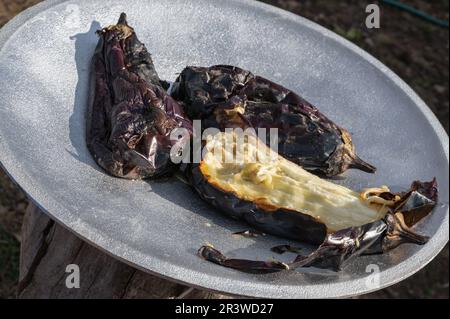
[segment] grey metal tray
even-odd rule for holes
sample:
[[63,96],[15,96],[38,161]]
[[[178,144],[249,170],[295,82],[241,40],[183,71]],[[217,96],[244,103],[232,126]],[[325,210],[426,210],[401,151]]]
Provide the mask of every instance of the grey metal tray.
[[[267,5],[251,1],[120,0],[104,1],[87,0],[71,1],[52,0],[41,3],[18,16],[0,31],[0,161],[11,176],[43,210],[60,223],[104,251],[138,268],[168,279],[229,294],[256,297],[342,297],[365,293],[401,281],[426,265],[444,246],[448,239],[448,136],[425,104],[404,82],[374,58],[335,34],[305,19]],[[383,256],[359,258],[341,273],[319,272],[313,269],[266,275],[252,275],[220,267],[197,258],[196,251],[204,242],[211,242],[229,255],[256,258],[269,258],[268,247],[288,242],[271,236],[253,239],[232,237],[231,232],[247,229],[245,225],[226,218],[202,202],[189,187],[175,180],[163,182],[131,182],[109,177],[96,166],[85,147],[84,132],[89,64],[97,39],[93,31],[116,21],[121,11],[127,11],[131,23],[153,54],[157,68],[162,78],[173,80],[186,65],[234,64],[253,71],[299,92],[337,122],[351,130],[360,155],[378,167],[378,173],[373,175],[352,171],[337,181],[354,189],[385,184],[405,189],[413,179],[428,180],[437,175],[440,185],[441,203],[430,219],[420,225],[424,232],[433,236],[424,247],[406,245]],[[373,269],[379,269],[378,277],[373,277]]]

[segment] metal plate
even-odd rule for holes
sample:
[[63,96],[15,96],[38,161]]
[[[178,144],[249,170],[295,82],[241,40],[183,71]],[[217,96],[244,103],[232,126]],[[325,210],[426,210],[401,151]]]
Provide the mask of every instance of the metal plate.
[[[102,250],[145,271],[182,283],[231,294],[255,297],[345,297],[364,293],[393,284],[411,275],[427,264],[444,246],[448,239],[448,137],[428,108],[408,86],[378,61],[345,40],[317,25],[300,17],[260,3],[249,1],[176,1],[154,0],[106,1],[80,0],[76,1],[47,1],[23,13],[3,28],[0,34],[0,161],[7,171],[38,205],[59,222]],[[220,267],[199,259],[195,251],[206,242],[211,242],[231,256],[269,258],[268,248],[287,241],[272,237],[249,239],[232,237],[231,232],[246,229],[245,225],[229,220],[202,202],[188,186],[174,180],[163,182],[131,182],[109,177],[95,165],[85,146],[84,132],[89,62],[97,41],[94,31],[103,26],[116,22],[121,11],[126,11],[138,34],[152,52],[161,77],[172,81],[186,65],[234,64],[253,71],[299,92],[337,122],[352,131],[361,156],[378,167],[378,174],[372,175],[351,171],[339,182],[355,189],[385,184],[405,189],[413,179],[429,180],[436,175],[439,179],[442,203],[421,228],[433,238],[423,247],[406,245],[384,256],[358,258],[342,273],[320,272],[310,270],[264,275],[252,275]],[[376,266],[380,268],[379,287],[367,276]]]

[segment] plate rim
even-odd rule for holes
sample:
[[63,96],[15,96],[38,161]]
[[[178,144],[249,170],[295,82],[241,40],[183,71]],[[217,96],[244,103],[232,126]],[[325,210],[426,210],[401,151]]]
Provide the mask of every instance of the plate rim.
[[[219,281],[221,277],[206,275],[194,270],[190,270],[197,280],[192,280],[193,276],[184,275],[183,266],[175,266],[168,262],[154,258],[144,266],[142,261],[149,260],[148,256],[127,245],[126,250],[120,245],[115,245],[118,249],[111,251],[107,247],[107,242],[120,242],[103,233],[101,239],[97,236],[93,239],[91,232],[96,230],[84,222],[73,225],[53,215],[51,211],[57,209],[58,203],[51,204],[52,201],[39,198],[37,191],[30,186],[26,187],[21,187],[19,169],[13,165],[6,164],[0,159],[0,165],[6,173],[25,193],[32,202],[50,217],[80,238],[114,258],[145,272],[175,282],[206,290],[234,296],[239,296],[271,298],[281,293],[280,288],[283,288],[282,298],[336,298],[351,297],[376,291],[393,285],[411,276],[419,271],[435,258],[445,246],[449,239],[449,209],[447,205],[446,214],[441,225],[425,247],[433,245],[433,250],[423,248],[404,261],[382,272],[384,279],[380,287],[369,289],[360,283],[362,279],[352,279],[343,282],[327,284],[326,295],[321,293],[324,289],[316,290],[313,284],[297,286],[275,286],[269,290],[265,283],[253,282],[260,289],[250,289],[233,284],[235,279],[225,283],[221,281],[222,290],[216,290],[214,279]],[[301,16],[259,1],[251,0],[231,0],[234,2],[270,12],[311,29],[323,36],[327,37],[358,55],[382,73],[408,97],[417,107],[431,126],[440,142],[444,155],[449,163],[449,138],[441,123],[425,103],[410,86],[389,68],[376,58],[353,43],[322,26]],[[28,8],[12,19],[0,29],[0,52],[12,36],[28,21],[38,14],[68,2],[74,2],[78,0],[46,0]],[[3,144],[0,135],[0,150],[8,149]],[[413,257],[418,259],[413,265],[407,261]],[[399,272],[404,275],[398,277]]]

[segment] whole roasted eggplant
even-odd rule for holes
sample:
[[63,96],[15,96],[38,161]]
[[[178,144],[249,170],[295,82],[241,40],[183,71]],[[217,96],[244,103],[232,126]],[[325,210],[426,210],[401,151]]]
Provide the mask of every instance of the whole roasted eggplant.
[[177,128],[184,128],[192,134],[192,125],[177,102],[166,93],[162,86],[149,53],[144,45],[138,39],[133,28],[128,25],[125,14],[122,14],[117,25],[109,26],[98,32],[100,39],[93,58],[92,64],[90,98],[87,127],[87,145],[97,163],[110,174],[114,176],[131,179],[136,179],[156,177],[170,173],[173,169],[173,164],[171,160],[171,149],[175,145],[181,149],[190,141],[190,136],[184,135],[178,139],[170,139],[171,132]]
[[[364,190],[360,193],[322,179],[306,171],[301,167],[279,156],[254,136],[240,136],[235,132],[228,131],[211,136],[206,143],[204,157],[200,164],[193,164],[189,170],[191,183],[203,199],[235,219],[243,219],[256,228],[267,233],[321,246],[309,256],[300,256],[290,265],[283,266],[282,269],[304,266],[314,266],[324,268],[339,269],[351,258],[364,253],[382,253],[394,248],[403,243],[425,244],[428,238],[418,234],[412,228],[433,210],[437,200],[437,186],[435,181],[428,183],[415,182],[407,193],[393,193],[385,186]],[[280,270],[280,263],[229,260],[213,247],[205,246],[200,249],[200,255],[204,258],[223,265],[245,270]]]
[[[255,75],[248,71],[232,66],[219,65],[207,68],[203,67],[187,67],[180,75],[173,87],[172,96],[176,99],[184,102],[186,111],[191,119],[202,119],[202,129],[214,127],[222,130],[226,128],[264,128],[269,136],[271,128],[278,128],[278,150],[281,155],[308,170],[326,176],[335,176],[353,167],[373,174],[376,168],[360,159],[355,153],[355,149],[348,131],[338,126],[330,120],[315,107],[293,92],[273,82]],[[265,139],[269,144],[270,136]]]

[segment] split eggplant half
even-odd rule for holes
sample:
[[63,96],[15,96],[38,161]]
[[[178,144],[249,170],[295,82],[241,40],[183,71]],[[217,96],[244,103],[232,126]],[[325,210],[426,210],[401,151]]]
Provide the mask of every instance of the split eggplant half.
[[[349,259],[362,254],[382,253],[392,249],[403,243],[425,244],[428,238],[414,232],[414,226],[432,211],[437,202],[437,186],[435,180],[428,183],[414,182],[409,191],[404,193],[392,193],[387,186],[368,189],[358,192],[322,179],[280,156],[268,147],[255,136],[239,134],[234,131],[225,131],[209,137],[204,147],[204,156],[200,164],[193,164],[189,169],[191,183],[203,199],[235,219],[242,219],[263,232],[303,242],[319,245],[318,249],[309,256],[300,256],[290,265],[284,265],[281,269],[309,266],[315,266],[321,268],[340,269]],[[210,246],[203,246],[199,252],[203,258],[225,266],[246,270],[280,270],[280,263],[228,259],[217,250]]]
[[171,93],[174,98],[184,103],[186,111],[192,119],[202,119],[202,129],[213,127],[223,130],[227,128],[265,128],[268,136],[265,141],[270,142],[270,128],[278,128],[278,152],[284,157],[300,165],[305,169],[314,173],[331,177],[340,174],[350,168],[358,169],[371,173],[375,172],[376,168],[360,159],[356,154],[351,136],[348,131],[332,122],[315,107],[294,92],[266,79],[254,75],[250,72],[236,67],[220,65],[207,68],[203,67],[188,67],[183,71],[174,85]]
[[173,171],[173,164],[171,160],[171,150],[174,145],[181,150],[186,143],[190,143],[190,136],[182,136],[177,139],[171,139],[170,134],[176,128],[184,128],[192,134],[192,125],[177,102],[165,92],[156,71],[150,54],[144,45],[139,41],[133,28],[128,25],[125,14],[122,14],[117,25],[113,25],[98,31],[100,39],[92,61],[90,97],[86,137],[88,147],[98,165],[113,176],[131,179],[151,178],[165,175]]

